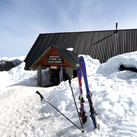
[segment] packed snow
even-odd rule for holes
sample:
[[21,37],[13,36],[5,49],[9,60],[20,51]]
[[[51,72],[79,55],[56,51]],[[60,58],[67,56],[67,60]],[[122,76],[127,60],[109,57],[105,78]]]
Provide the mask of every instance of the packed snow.
[[[106,63],[100,64],[98,60],[94,59],[87,55],[83,55],[86,63],[87,73],[90,91],[92,92],[92,97],[95,109],[97,113],[97,120],[100,125],[100,130],[94,130],[93,126],[92,121],[89,116],[89,106],[86,97],[86,92],[84,84],[84,81],[82,81],[82,85],[85,99],[85,107],[86,113],[88,117],[87,121],[84,125],[84,133],[83,133],[68,121],[46,102],[46,100],[40,101],[40,97],[35,93],[38,90],[43,96],[60,110],[64,114],[70,119],[78,126],[80,127],[80,123],[78,117],[75,107],[70,87],[68,81],[61,82],[58,86],[48,87],[37,87],[37,71],[25,71],[24,68],[25,62],[7,72],[0,72],[0,83],[1,81],[0,90],[0,137],[91,137],[137,137],[137,93],[136,89],[137,85],[137,73],[129,71],[120,71],[119,68],[121,64],[137,67],[137,52],[133,52],[116,56],[108,60]],[[78,79],[74,78],[71,82],[78,108],[80,107],[80,103],[78,99],[79,93]],[[45,81],[48,81],[48,69],[43,72]]]

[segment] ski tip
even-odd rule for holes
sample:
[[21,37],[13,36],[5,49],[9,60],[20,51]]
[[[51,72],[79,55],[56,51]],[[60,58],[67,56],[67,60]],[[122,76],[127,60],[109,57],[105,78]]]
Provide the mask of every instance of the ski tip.
[[79,59],[80,62],[82,62],[83,58],[83,56],[80,56]]

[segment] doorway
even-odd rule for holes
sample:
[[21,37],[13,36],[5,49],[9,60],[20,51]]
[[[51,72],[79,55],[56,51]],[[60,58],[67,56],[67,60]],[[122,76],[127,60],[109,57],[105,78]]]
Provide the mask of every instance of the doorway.
[[59,68],[53,68],[55,69],[51,68],[50,71],[50,82],[54,84],[54,85],[58,85],[60,81],[59,80]]

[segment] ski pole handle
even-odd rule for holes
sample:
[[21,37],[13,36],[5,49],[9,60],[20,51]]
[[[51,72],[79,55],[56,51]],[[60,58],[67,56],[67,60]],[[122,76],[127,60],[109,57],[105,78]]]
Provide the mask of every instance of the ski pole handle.
[[40,96],[41,100],[41,101],[45,99],[44,98],[39,91],[36,91],[36,93]]

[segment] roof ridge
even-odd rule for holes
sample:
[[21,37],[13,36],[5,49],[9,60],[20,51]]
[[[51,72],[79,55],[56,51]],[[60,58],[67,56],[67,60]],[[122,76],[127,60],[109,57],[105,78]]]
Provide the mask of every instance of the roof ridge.
[[[85,30],[81,31],[83,30],[79,31],[69,31],[64,32],[62,31],[58,32],[54,32],[42,33],[38,34],[40,35],[53,34],[63,34],[76,33],[85,33],[98,32],[104,32],[115,31],[116,29],[110,29],[108,30],[92,30],[94,31],[87,30],[83,31]],[[137,28],[133,28],[131,29],[117,29],[119,31],[126,31],[133,30],[137,30]]]

